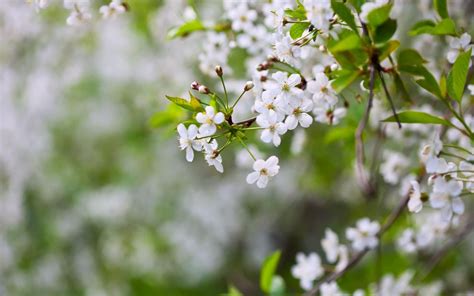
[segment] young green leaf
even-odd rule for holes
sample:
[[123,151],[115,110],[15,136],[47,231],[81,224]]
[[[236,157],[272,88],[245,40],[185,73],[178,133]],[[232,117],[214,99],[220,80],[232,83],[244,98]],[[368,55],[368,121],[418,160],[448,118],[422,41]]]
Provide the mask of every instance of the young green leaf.
[[207,30],[203,23],[199,20],[195,19],[187,22],[178,27],[173,28],[168,31],[167,38],[169,39],[173,39],[179,37],[185,37],[191,33],[197,31]]
[[308,22],[304,22],[300,23],[294,23],[291,27],[289,32],[292,39],[297,39],[300,37],[301,37],[305,30],[309,27],[310,23]]
[[440,88],[437,81],[431,73],[422,65],[413,65],[399,64],[398,69],[402,72],[408,73],[417,76],[424,78],[416,80],[417,84],[418,84],[426,90],[434,95],[439,98],[443,98]]
[[459,102],[461,101],[464,91],[470,63],[471,57],[471,53],[472,49],[468,49],[470,50],[459,54],[451,70],[448,75],[447,82],[447,89],[449,96]]
[[360,75],[360,71],[356,70],[342,70],[340,75],[334,80],[332,81],[331,86],[337,94],[341,92],[346,88]]
[[416,50],[412,49],[405,49],[400,51],[400,53],[398,57],[398,64],[401,65],[421,65],[427,62],[423,58]]
[[199,102],[195,97],[191,95],[191,99],[189,101],[185,99],[178,97],[165,96],[167,97],[166,98],[175,104],[185,109],[192,111],[199,111],[203,110],[203,108]]
[[284,280],[281,276],[276,275],[274,276],[273,276],[269,293],[269,296],[284,296],[285,294],[286,286]]
[[416,23],[408,33],[413,36],[422,34],[441,35],[447,35],[456,36],[457,32],[456,31],[456,26],[453,20],[448,18],[442,20],[436,24],[431,21],[423,21]]
[[[425,124],[439,124],[449,126],[451,126],[451,123],[445,119],[422,112],[414,111],[405,111],[397,114],[399,119],[401,123],[414,124],[414,123]],[[383,120],[383,122],[398,122],[394,115],[393,115]]]
[[149,121],[149,125],[154,128],[160,128],[169,125],[171,125],[183,120],[185,117],[184,110],[178,106],[173,104],[169,104],[166,108],[165,110],[162,110],[155,113],[150,117]]
[[306,20],[306,12],[304,8],[304,6],[298,5],[299,6],[295,9],[286,9],[285,11],[285,15],[293,19],[300,20]]
[[229,292],[225,295],[228,296],[243,296],[243,295],[237,288],[232,285],[230,285],[228,291]]
[[392,4],[387,4],[370,11],[367,17],[368,21],[368,22],[371,26],[376,27],[382,24],[389,18],[391,9],[392,8]]
[[346,35],[339,40],[330,48],[328,49],[332,52],[330,53],[335,53],[350,50],[361,48],[362,43],[360,37],[354,33]]
[[398,40],[390,40],[390,41],[386,43],[382,46],[378,48],[379,52],[379,61],[383,61],[386,58],[394,51],[399,47],[400,43]]
[[355,20],[354,16],[351,11],[345,4],[341,2],[337,2],[336,0],[331,0],[331,5],[333,10],[341,20],[345,22],[354,32],[358,34],[358,29]]
[[447,1],[445,0],[434,0],[433,3],[435,9],[440,17],[444,19],[447,18],[449,18],[448,12]]
[[260,286],[263,292],[269,293],[271,289],[272,283],[273,278],[279,261],[281,255],[281,251],[277,250],[279,251],[276,251],[266,258],[263,264],[261,269],[260,280]]
[[397,21],[395,20],[389,19],[375,29],[374,39],[375,43],[383,43],[389,40],[394,34],[397,29]]

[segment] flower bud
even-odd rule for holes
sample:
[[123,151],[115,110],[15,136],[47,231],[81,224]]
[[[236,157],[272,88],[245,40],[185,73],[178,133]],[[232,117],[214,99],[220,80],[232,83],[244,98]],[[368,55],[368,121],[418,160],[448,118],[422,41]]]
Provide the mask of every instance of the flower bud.
[[219,65],[218,64],[215,68],[215,71],[218,76],[221,77],[223,76],[223,70],[221,66]]
[[338,69],[339,68],[338,64],[332,64],[330,67],[331,70],[334,71]]
[[326,50],[325,46],[324,45],[320,45],[319,48],[319,49],[321,52],[325,52]]
[[244,91],[248,91],[252,89],[254,87],[254,83],[251,81],[247,81],[244,88]]
[[206,86],[202,85],[201,84],[198,88],[198,91],[203,94],[209,94],[209,90]]
[[198,90],[200,85],[198,82],[195,81],[191,83],[191,89]]

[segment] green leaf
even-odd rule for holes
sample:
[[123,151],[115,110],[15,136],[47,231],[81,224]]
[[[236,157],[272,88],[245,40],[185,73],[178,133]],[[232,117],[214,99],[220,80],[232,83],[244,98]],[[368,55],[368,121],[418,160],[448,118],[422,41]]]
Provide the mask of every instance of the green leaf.
[[346,88],[360,75],[360,71],[356,70],[343,70],[339,72],[341,73],[336,79],[332,81],[331,86],[333,88],[335,92],[339,94],[341,92]]
[[387,41],[393,36],[397,29],[397,21],[395,20],[389,19],[376,28],[374,38],[375,43],[383,43]]
[[308,22],[304,22],[302,23],[296,23],[292,25],[289,32],[292,39],[297,39],[302,36],[303,32],[309,27],[310,23]]
[[439,16],[444,19],[449,18],[447,3],[447,1],[445,0],[434,0],[433,3],[433,5]]
[[400,51],[400,53],[398,57],[398,64],[401,65],[421,65],[427,62],[423,58],[416,50],[412,49],[405,49]]
[[410,35],[417,35],[432,31],[433,26],[434,28],[436,24],[434,21],[430,20],[423,20],[416,23],[415,23],[409,32]]
[[468,49],[470,50],[459,54],[451,70],[448,75],[447,82],[447,89],[449,96],[459,102],[461,102],[467,78],[471,56],[472,49]]
[[187,22],[178,27],[173,28],[168,31],[167,38],[169,39],[173,39],[179,37],[185,37],[191,33],[197,31],[201,31],[206,30],[206,28],[203,23],[199,20],[195,19]]
[[[343,37],[339,40],[330,48],[329,49],[331,53],[335,53],[345,51],[361,48],[362,43],[360,37],[354,33],[352,33]],[[350,32],[352,31],[347,31]]]
[[183,113],[184,110],[173,104],[169,104],[165,110],[162,110],[155,113],[150,117],[149,121],[149,125],[154,128],[159,128],[164,127],[168,125],[174,124],[178,122],[183,120],[185,117],[185,113]]
[[439,98],[443,98],[440,88],[437,81],[431,73],[422,65],[409,65],[399,64],[398,69],[403,72],[411,74],[417,76],[423,77],[423,79],[416,80],[417,84],[418,84],[426,90]]
[[230,284],[228,291],[227,296],[244,296],[235,286],[231,285]]
[[383,61],[385,59],[394,51],[399,47],[400,43],[398,40],[391,40],[385,44],[381,47],[377,48],[379,49],[379,61]]
[[277,250],[265,259],[261,269],[260,280],[260,286],[263,292],[269,293],[271,290],[272,281],[281,255],[281,251]]
[[447,94],[447,79],[445,74],[443,73],[440,78],[439,85],[442,97],[445,98]]
[[286,9],[285,11],[285,15],[293,19],[300,20],[306,20],[306,12],[303,6],[301,5],[297,5],[299,6],[295,9]]
[[419,22],[410,30],[409,34],[413,36],[422,34],[441,35],[447,35],[456,36],[457,34],[456,30],[456,26],[453,20],[449,18],[447,18],[440,21],[439,23],[435,24],[431,21],[423,21]]
[[355,20],[354,16],[351,11],[344,3],[338,2],[335,0],[331,0],[331,5],[333,10],[341,20],[345,22],[354,32],[358,34],[358,29]]
[[[414,123],[423,124],[439,124],[449,126],[451,126],[451,123],[445,119],[422,112],[414,111],[405,111],[397,114],[399,119],[401,123],[414,124]],[[383,122],[397,122],[397,121],[394,115],[393,115],[383,120]]]
[[195,97],[190,93],[190,100],[187,100],[183,98],[177,97],[166,96],[166,98],[175,104],[185,109],[192,111],[200,111],[204,110],[197,98]]
[[277,275],[276,275],[272,277],[271,287],[269,292],[269,296],[284,296],[286,288],[285,283],[282,277]]
[[392,8],[392,4],[387,4],[370,11],[367,17],[368,21],[368,22],[371,26],[376,27],[382,24],[389,18],[391,9]]

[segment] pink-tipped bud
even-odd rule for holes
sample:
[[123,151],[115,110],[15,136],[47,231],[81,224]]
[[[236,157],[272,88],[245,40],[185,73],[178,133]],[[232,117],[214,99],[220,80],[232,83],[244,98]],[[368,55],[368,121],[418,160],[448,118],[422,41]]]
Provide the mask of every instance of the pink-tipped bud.
[[254,83],[251,81],[247,81],[244,87],[244,91],[248,91],[252,89],[254,87]]
[[191,83],[191,89],[198,90],[200,86],[201,85],[197,82],[195,81]]
[[221,77],[223,76],[223,70],[221,66],[219,65],[218,64],[215,68],[215,71],[218,76]]
[[209,94],[209,90],[206,86],[202,85],[200,85],[198,89],[199,92],[203,94]]

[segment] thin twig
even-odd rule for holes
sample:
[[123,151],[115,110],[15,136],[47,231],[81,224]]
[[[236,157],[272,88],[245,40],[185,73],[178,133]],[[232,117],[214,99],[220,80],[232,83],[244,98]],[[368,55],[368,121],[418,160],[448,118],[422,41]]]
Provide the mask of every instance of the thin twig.
[[470,234],[474,229],[474,219],[471,219],[460,232],[459,232],[448,242],[432,256],[426,269],[423,278],[420,280],[422,281],[434,270],[437,265],[450,251]]
[[[369,249],[365,249],[353,256],[345,268],[338,272],[333,273],[329,275],[317,284],[316,286],[304,295],[308,296],[312,296],[316,294],[322,284],[337,280],[345,274],[349,270],[356,266],[361,259],[371,250]],[[405,209],[409,199],[409,195],[406,195],[400,202],[398,206],[391,213],[388,217],[386,221],[382,226],[377,235],[380,238],[394,223],[398,219]]]
[[395,108],[393,101],[386,85],[386,83],[382,73],[381,72],[379,65],[378,64],[377,71],[381,80],[384,91],[388,101],[389,101],[391,108],[397,123],[399,128],[401,129],[402,127],[400,120]]
[[368,121],[373,102],[374,91],[375,79],[375,66],[371,63],[370,68],[369,96],[366,109],[363,117],[358,126],[355,134],[356,148],[356,164],[359,177],[362,188],[368,193],[372,192],[371,187],[369,182],[366,177],[364,169],[364,161],[365,157],[364,152],[364,145],[362,137],[366,126]]

